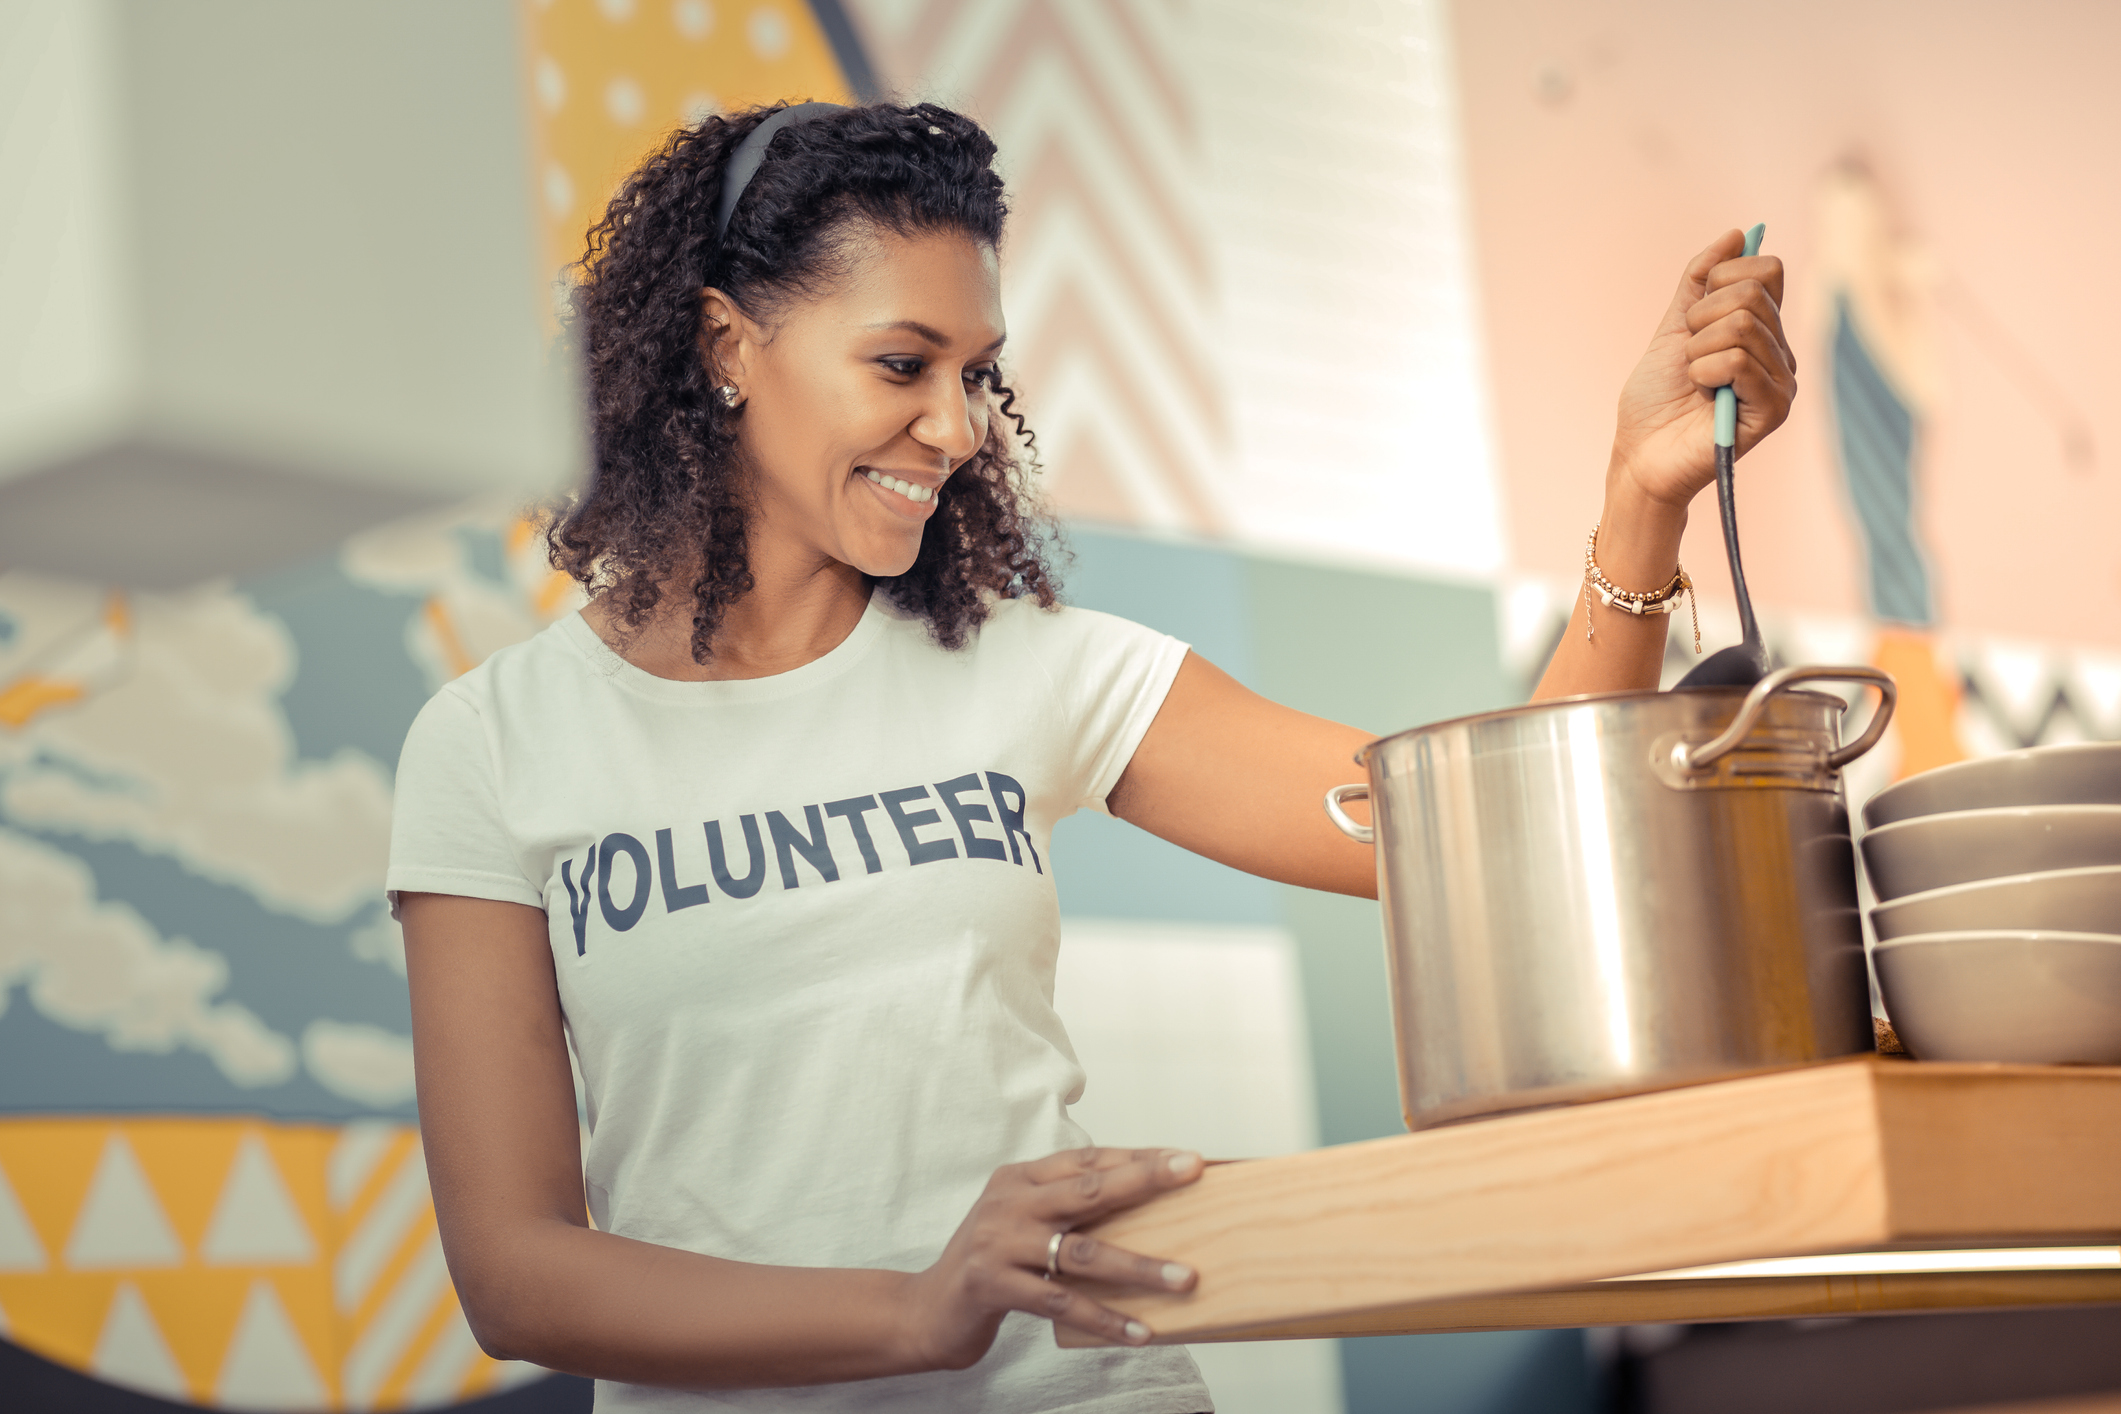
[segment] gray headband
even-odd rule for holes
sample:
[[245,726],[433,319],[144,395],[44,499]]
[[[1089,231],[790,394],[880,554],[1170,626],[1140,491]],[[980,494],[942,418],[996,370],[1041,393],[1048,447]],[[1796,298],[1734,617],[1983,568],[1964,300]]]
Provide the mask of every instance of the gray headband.
[[734,210],[765,158],[767,148],[776,134],[785,127],[845,110],[843,105],[826,102],[809,102],[784,108],[763,121],[739,143],[728,161],[719,206],[716,235],[718,244],[725,238]]

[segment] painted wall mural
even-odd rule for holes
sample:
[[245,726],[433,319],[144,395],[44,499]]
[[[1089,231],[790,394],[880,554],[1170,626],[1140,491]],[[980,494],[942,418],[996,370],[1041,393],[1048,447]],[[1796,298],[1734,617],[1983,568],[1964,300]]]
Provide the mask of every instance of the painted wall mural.
[[554,582],[520,517],[477,508],[360,537],[328,561],[178,594],[129,595],[18,573],[0,575],[0,1320],[10,1341],[128,1389],[232,1408],[386,1408],[441,1404],[519,1384],[541,1372],[487,1359],[465,1328],[442,1263],[417,1142],[402,943],[379,897],[397,744],[413,712],[440,683],[576,605],[568,582]]
[[[387,1409],[442,1406],[524,1387],[545,1372],[483,1355],[461,1316],[441,1254],[416,1130],[402,942],[380,895],[396,752],[414,712],[439,685],[578,605],[574,585],[546,567],[530,525],[513,506],[474,506],[356,537],[324,560],[173,594],[135,594],[22,572],[0,573],[0,1336],[29,1353],[118,1388],[227,1409]],[[638,5],[629,0],[550,0],[525,5],[525,100],[539,165],[531,180],[553,269],[579,254],[581,235],[620,174],[669,127],[702,107],[794,94],[841,98],[865,72],[838,7],[765,0]],[[98,1386],[83,1381],[65,1393],[66,1407],[92,1409]]]
[[[1972,72],[1968,49],[2049,56],[2037,22],[1885,33],[1873,7],[1809,7],[1761,40],[1790,124],[1775,134],[1679,129],[1666,116],[1698,25],[1660,0],[1628,24],[1546,1],[1322,0],[525,0],[524,101],[538,156],[528,184],[551,271],[570,261],[614,182],[673,124],[714,105],[890,92],[962,104],[993,127],[1019,204],[1003,272],[1015,371],[1043,445],[1052,500],[1080,529],[1077,599],[1176,631],[1263,692],[1380,731],[1506,703],[1528,685],[1569,611],[1617,385],[1695,232],[1762,216],[1790,263],[1807,393],[1789,429],[1745,469],[1748,545],[1772,645],[1782,658],[1886,663],[1908,689],[1892,747],[1863,761],[1851,792],[1958,754],[2121,734],[2121,573],[2110,547],[2115,491],[2089,430],[2112,351],[2083,336],[2100,299],[2039,299],[2060,231],[2112,229],[2100,162],[1979,132],[1921,87],[1925,73]],[[152,596],[18,573],[0,574],[0,1336],[111,1385],[226,1409],[407,1408],[532,1388],[539,1372],[479,1353],[448,1290],[415,1130],[401,945],[378,896],[394,762],[405,724],[436,686],[575,607],[515,507],[477,506],[368,534],[296,568]],[[1245,1113],[1288,1144],[1352,1141],[1397,1127],[1374,910],[1230,875],[1104,819],[1069,822],[1062,904],[1085,947],[1084,1031],[1142,1076],[1180,1059],[1128,1052],[1126,1006],[1188,1000],[1145,970],[1122,992],[1131,950],[1230,948],[1282,990],[1248,1023],[1307,1049],[1315,1087]],[[1229,1352],[1227,1408],[1384,1410],[1417,1385],[1464,1409],[1490,1407],[1533,1368],[1564,1371],[1542,1408],[1588,1408],[1574,1337],[1552,1333]],[[2012,64],[1982,79],[2052,135],[2110,131],[2052,108],[2050,89],[2108,103],[2096,74],[2033,92]],[[1393,624],[1406,650],[1359,682],[1342,665],[1374,654],[1376,624]],[[1887,132],[1850,95],[1872,91],[1930,121]],[[1730,642],[1737,628],[1708,571],[1704,634]],[[1707,516],[1685,551],[1695,569],[1721,563]],[[1832,21],[1858,59],[1830,56],[1804,38]],[[1752,68],[1714,78],[1771,107]],[[1165,1122],[1145,1109],[1107,1109],[1130,1134]],[[2025,564],[2053,572],[2036,593],[2014,584]],[[1222,1033],[1203,1010],[1193,1060]],[[2080,34],[2057,62],[2105,52]]]
[[[390,527],[294,569],[170,595],[115,595],[96,585],[0,574],[0,1334],[21,1349],[104,1382],[68,1390],[78,1408],[101,1387],[232,1409],[399,1408],[535,1394],[537,1370],[487,1359],[470,1339],[441,1261],[413,1117],[401,945],[377,898],[394,760],[405,725],[433,688],[574,606],[511,507],[490,506]],[[993,127],[1019,204],[1004,273],[1016,370],[1042,438],[1052,499],[1069,516],[1144,534],[1078,533],[1077,599],[1180,633],[1242,678],[1306,709],[1387,729],[1505,701],[1489,595],[1474,581],[1502,566],[1442,8],[1435,2],[916,0],[800,5],[791,0],[525,0],[524,99],[537,159],[529,183],[550,271],[574,258],[609,189],[671,125],[714,105],[890,91],[963,103]],[[1086,1116],[1121,1133],[1189,1135],[1221,1153],[1351,1141],[1398,1129],[1375,910],[1239,877],[1111,821],[1067,826],[1073,1024],[1103,1060]],[[1230,1414],[1385,1409],[1416,1382],[1471,1410],[1544,1373],[1557,1411],[1588,1407],[1573,1336],[1547,1333],[1217,1348],[1200,1356]],[[1410,662],[1358,680],[1339,673],[1373,611],[1408,623]],[[1241,964],[1222,993],[1186,981],[1205,949]],[[1184,1046],[1143,1046],[1135,1032],[1148,1008]],[[1273,1061],[1239,1097],[1213,1087]]]

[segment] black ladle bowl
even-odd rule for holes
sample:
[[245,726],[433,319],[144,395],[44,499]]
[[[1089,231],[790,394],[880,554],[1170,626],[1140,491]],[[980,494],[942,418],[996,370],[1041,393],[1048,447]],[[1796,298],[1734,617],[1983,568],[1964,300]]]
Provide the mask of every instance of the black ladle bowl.
[[[1752,686],[1768,674],[1771,665],[1750,599],[1742,567],[1734,500],[1735,462],[1736,396],[1729,386],[1717,390],[1714,433],[1717,494],[1722,533],[1743,634],[1740,643],[1715,652],[1688,672],[1675,686],[1675,690],[1717,686]],[[1746,233],[1744,255],[1757,255],[1765,227],[1758,224]]]

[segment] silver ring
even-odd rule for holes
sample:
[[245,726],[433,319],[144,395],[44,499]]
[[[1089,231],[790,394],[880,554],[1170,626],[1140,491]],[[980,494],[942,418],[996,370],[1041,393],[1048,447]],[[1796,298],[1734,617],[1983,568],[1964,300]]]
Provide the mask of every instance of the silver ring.
[[1060,1273],[1059,1264],[1062,1244],[1069,1231],[1064,1229],[1053,1234],[1048,1244],[1045,1277],[1048,1281],[1056,1280]]

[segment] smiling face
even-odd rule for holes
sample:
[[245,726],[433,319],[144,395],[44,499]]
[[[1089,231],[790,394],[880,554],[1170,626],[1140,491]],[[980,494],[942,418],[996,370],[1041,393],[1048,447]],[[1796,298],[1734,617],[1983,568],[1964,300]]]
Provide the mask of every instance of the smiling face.
[[818,297],[790,299],[765,324],[748,318],[716,290],[705,294],[709,325],[727,325],[712,354],[715,382],[736,386],[744,401],[738,428],[739,452],[752,475],[751,555],[789,550],[881,578],[903,574],[913,565],[939,487],[978,452],[987,437],[998,354],[1004,337],[995,251],[958,233],[860,234],[848,270]]

